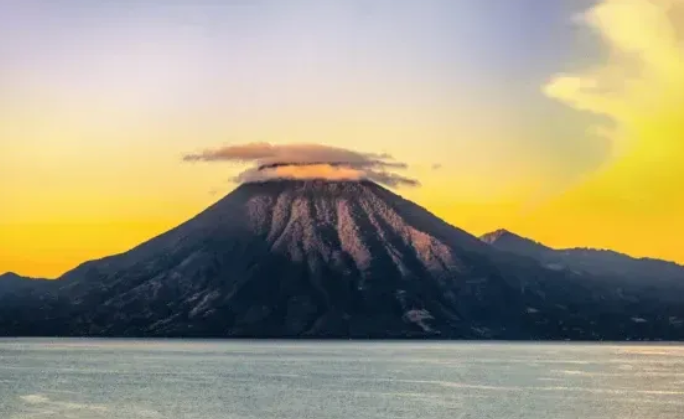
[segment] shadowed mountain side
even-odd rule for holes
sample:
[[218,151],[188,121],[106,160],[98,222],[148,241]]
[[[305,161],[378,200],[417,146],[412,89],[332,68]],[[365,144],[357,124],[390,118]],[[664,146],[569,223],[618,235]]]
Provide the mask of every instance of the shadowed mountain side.
[[[465,265],[452,248],[457,247],[485,253],[488,247],[475,238],[444,223],[413,204],[370,182],[273,181],[245,185],[189,222],[125,254],[86,264],[62,277],[63,291],[71,296],[72,312],[69,317],[83,313],[79,321],[113,334],[145,333],[256,336],[369,336],[438,333],[428,323],[432,315],[423,305],[437,304],[432,311],[441,312],[442,329],[452,329],[450,321],[458,317],[446,308],[453,305],[443,300],[442,289]],[[117,307],[116,316],[129,313],[136,318],[121,322],[109,317],[109,306]],[[436,238],[423,232],[426,223],[437,227]],[[159,320],[141,330],[138,324],[153,318]],[[433,279],[420,285],[420,278]]]
[[57,281],[22,277],[14,273],[0,274],[0,334],[8,336],[25,335],[48,335],[52,333],[52,328],[49,324],[52,313],[56,313],[54,308],[56,304],[56,293],[60,286]]
[[[422,208],[369,181],[278,181],[244,184],[192,220],[124,254],[89,262],[63,276],[49,298],[29,299],[21,308],[25,314],[34,311],[23,332],[19,323],[0,323],[3,334],[34,334],[32,327],[57,335],[100,336],[250,337],[421,338],[515,339],[683,339],[684,310],[679,300],[662,303],[657,294],[644,297],[627,289],[618,289],[609,281],[568,270],[549,269],[533,259],[498,250],[467,233],[449,225]],[[12,309],[2,308],[0,319],[12,319]]]
[[606,277],[612,277],[619,281],[652,286],[680,286],[684,288],[684,266],[671,262],[648,258],[635,258],[609,250],[604,250],[585,248],[554,249],[505,230],[499,230],[483,235],[481,239],[500,250],[533,258],[551,269],[568,270],[581,274],[594,275]]

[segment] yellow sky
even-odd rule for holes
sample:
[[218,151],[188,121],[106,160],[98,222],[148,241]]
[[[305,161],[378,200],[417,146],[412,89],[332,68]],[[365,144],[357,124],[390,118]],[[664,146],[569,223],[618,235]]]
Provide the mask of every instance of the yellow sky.
[[[225,117],[217,106],[197,108],[194,112],[154,112],[161,104],[138,99],[156,98],[171,85],[156,85],[146,90],[147,81],[123,93],[118,85],[107,87],[107,92],[39,85],[13,85],[7,94],[15,100],[0,100],[0,272],[13,271],[26,275],[54,277],[86,260],[121,252],[188,219],[235,187],[227,181],[241,168],[223,164],[188,164],[181,161],[183,154],[226,144],[260,141],[276,143],[320,143],[369,152],[387,152],[412,165],[408,175],[421,180],[422,188],[400,190],[401,194],[418,202],[453,224],[479,235],[502,226],[555,246],[585,246],[610,248],[640,256],[653,256],[684,262],[684,192],[684,60],[684,3],[680,0],[603,0],[581,18],[581,32],[600,35],[592,40],[605,51],[591,67],[559,65],[533,88],[553,106],[565,108],[567,116],[548,121],[544,116],[534,117],[535,106],[530,106],[531,122],[519,123],[514,116],[477,97],[467,84],[460,87],[463,94],[448,101],[427,101],[408,106],[383,94],[401,91],[406,80],[390,80],[383,86],[369,84],[363,91],[371,98],[349,98],[349,87],[339,86],[339,103],[317,107],[313,89],[301,104],[279,107],[276,99],[272,109],[237,110],[232,118]],[[568,175],[561,162],[540,151],[546,139],[572,130],[581,133],[566,149],[593,141],[608,141],[612,154],[599,167],[581,171],[581,176]],[[579,129],[573,113],[590,114]],[[518,105],[514,97],[501,107]]]
[[[613,145],[613,155],[602,168],[583,183],[541,208],[537,213],[545,225],[537,236],[559,244],[569,245],[584,242],[599,246],[617,249],[637,255],[659,257],[684,262],[684,164],[684,43],[682,39],[684,27],[684,2],[680,0],[606,0],[586,15],[583,20],[598,32],[609,48],[605,62],[583,72],[557,76],[545,88],[548,95],[562,101],[579,110],[592,112],[609,119],[602,132]],[[534,231],[540,227],[529,226],[529,230]]]

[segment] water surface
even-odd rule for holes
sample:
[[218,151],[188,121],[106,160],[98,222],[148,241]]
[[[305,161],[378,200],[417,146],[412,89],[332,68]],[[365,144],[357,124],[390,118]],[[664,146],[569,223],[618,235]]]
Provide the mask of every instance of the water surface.
[[286,342],[47,339],[0,339],[0,419],[50,418],[125,419],[145,418],[186,419],[308,419],[396,418],[503,419],[619,419],[684,419],[684,346],[560,344],[455,343]]

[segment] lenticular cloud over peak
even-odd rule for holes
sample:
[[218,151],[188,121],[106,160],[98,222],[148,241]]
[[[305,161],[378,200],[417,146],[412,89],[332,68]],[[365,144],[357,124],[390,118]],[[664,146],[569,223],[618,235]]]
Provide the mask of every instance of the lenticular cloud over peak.
[[252,143],[207,150],[197,154],[191,154],[184,157],[184,161],[219,162],[233,162],[252,165],[236,177],[235,181],[242,183],[258,182],[276,179],[322,179],[335,181],[350,180],[369,180],[392,187],[405,186],[419,186],[419,181],[395,173],[395,171],[407,169],[409,165],[397,161],[390,155],[358,152],[341,148],[316,144],[302,144],[274,145],[267,143]]

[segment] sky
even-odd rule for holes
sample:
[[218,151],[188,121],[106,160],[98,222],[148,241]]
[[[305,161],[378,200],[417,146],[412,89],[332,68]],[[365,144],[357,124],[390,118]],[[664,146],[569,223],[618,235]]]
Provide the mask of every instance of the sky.
[[388,155],[409,165],[406,176],[420,181],[421,187],[403,187],[396,190],[451,223],[478,235],[502,227],[557,247],[583,246],[612,249],[638,256],[659,257],[684,263],[684,196],[681,187],[684,171],[684,0],[21,0],[0,0],[0,270],[53,278],[85,261],[123,251],[188,219],[236,187],[234,180],[244,168],[237,163],[195,164],[183,160],[189,154],[248,143],[313,144]]

